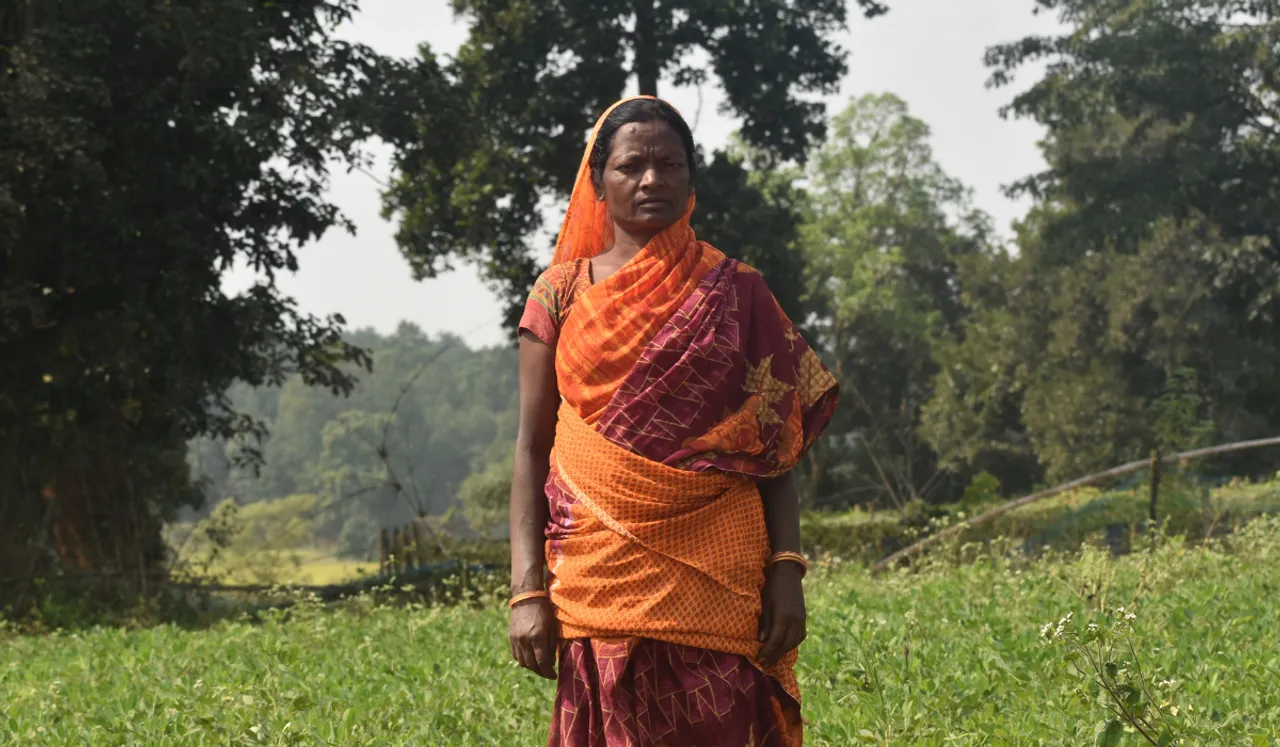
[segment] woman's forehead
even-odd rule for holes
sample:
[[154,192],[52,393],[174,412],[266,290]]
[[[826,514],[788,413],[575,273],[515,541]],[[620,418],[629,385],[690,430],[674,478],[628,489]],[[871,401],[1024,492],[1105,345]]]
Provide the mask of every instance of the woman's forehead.
[[641,152],[655,150],[676,150],[683,153],[684,147],[679,136],[671,125],[662,120],[628,123],[619,128],[613,139],[612,155],[617,155],[624,152]]

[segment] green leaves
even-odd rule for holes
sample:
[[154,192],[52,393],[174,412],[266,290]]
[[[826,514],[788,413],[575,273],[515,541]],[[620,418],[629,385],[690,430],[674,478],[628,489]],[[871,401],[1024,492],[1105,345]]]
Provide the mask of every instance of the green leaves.
[[827,442],[843,442],[842,453],[828,457],[846,465],[847,480],[825,487],[827,493],[850,493],[900,506],[917,497],[936,498],[946,490],[932,453],[919,447],[915,432],[936,368],[932,357],[934,341],[959,324],[963,316],[957,265],[965,256],[987,252],[982,215],[970,209],[966,188],[944,173],[932,156],[927,125],[910,116],[904,101],[888,93],[856,98],[833,120],[830,137],[810,161],[808,210],[801,231],[810,304],[816,315],[814,338],[841,382],[843,403],[829,434],[859,434],[858,438],[832,437]]
[[1280,23],[1275,7],[1218,0],[1176,0],[1172,2],[1040,0],[1041,9],[1059,14],[1067,28],[1057,36],[1029,38],[992,48],[987,54],[994,84],[1008,84],[1026,65],[1049,65],[1044,77],[1011,100],[1007,113],[1036,120],[1047,128],[1044,152],[1050,168],[1015,185],[1012,191],[1036,197],[1038,203],[1018,230],[1018,257],[998,262],[962,264],[961,280],[974,312],[961,333],[939,346],[942,371],[924,418],[923,434],[948,464],[988,468],[1006,484],[1075,477],[1187,441],[1252,439],[1280,428],[1280,409],[1258,404],[1276,401],[1275,381],[1248,375],[1258,359],[1280,365],[1276,288],[1280,288],[1276,177],[1280,156],[1280,133],[1257,117],[1274,109],[1279,61],[1268,52]]
[[1021,182],[1014,190],[1069,203],[1078,208],[1054,223],[1054,232],[1078,252],[1100,242],[1110,242],[1122,250],[1131,250],[1161,218],[1208,218],[1234,240],[1257,235],[1275,237],[1276,164],[1280,164],[1280,133],[1263,119],[1273,115],[1280,61],[1270,51],[1280,19],[1273,4],[1241,4],[1232,0],[1177,0],[1173,2],[1040,0],[1042,8],[1059,11],[1071,26],[1064,36],[1029,39],[993,48],[986,56],[996,83],[1006,83],[1023,64],[1048,62],[1054,72],[1013,99],[1009,112],[1034,119],[1051,128],[1046,151],[1052,169]]
[[516,351],[506,346],[475,351],[453,336],[431,337],[406,322],[392,336],[364,330],[349,335],[348,341],[368,351],[375,365],[346,398],[309,386],[295,375],[278,388],[235,387],[231,394],[232,407],[263,422],[269,433],[261,445],[262,469],[257,473],[247,466],[230,463],[238,444],[217,439],[199,439],[188,456],[212,501],[234,496],[241,504],[255,504],[297,494],[315,494],[319,499],[314,513],[316,538],[347,557],[364,559],[376,551],[379,528],[406,524],[421,512],[437,518],[456,507],[469,508],[471,494],[461,486],[472,475],[481,481],[486,511],[466,517],[487,527],[505,524],[506,498],[499,485],[510,478],[510,466],[501,472],[515,438],[518,399]]
[[1095,743],[1096,747],[1119,747],[1124,734],[1123,724],[1117,720],[1111,720],[1098,725]]
[[[346,221],[324,198],[330,164],[359,161],[358,145],[371,132],[364,105],[365,87],[380,76],[384,62],[368,48],[335,40],[330,31],[356,9],[351,0],[308,0],[270,7],[240,0],[191,0],[173,3],[78,2],[55,13],[29,13],[0,29],[0,54],[7,72],[0,83],[0,234],[5,251],[0,267],[0,417],[5,423],[0,489],[20,506],[0,530],[0,546],[27,548],[0,559],[0,572],[24,576],[49,564],[53,528],[41,519],[52,505],[67,523],[79,516],[102,516],[73,531],[82,539],[63,547],[64,560],[105,572],[152,571],[163,559],[158,524],[183,505],[200,502],[181,455],[188,439],[199,434],[255,437],[261,430],[234,413],[225,394],[234,381],[274,385],[292,374],[337,393],[349,392],[368,357],[341,337],[341,320],[304,315],[275,285],[277,274],[297,269],[299,248]],[[258,272],[258,282],[238,294],[223,290],[223,273],[234,264]]]
[[[656,94],[660,79],[687,83],[715,79],[725,91],[727,108],[741,120],[743,139],[772,162],[803,161],[825,130],[825,108],[808,94],[833,93],[844,75],[846,53],[832,38],[845,28],[848,4],[841,0],[714,2],[709,0],[580,2],[576,0],[455,0],[453,9],[472,24],[469,38],[452,61],[441,65],[427,49],[420,60],[398,67],[377,106],[383,113],[381,135],[395,147],[395,178],[384,196],[385,215],[400,220],[397,241],[417,277],[431,277],[459,261],[474,263],[507,304],[507,325],[514,327],[545,250],[544,216],[549,205],[569,197],[586,134],[604,109],[639,84],[642,93]],[[785,206],[760,216],[735,212],[734,221],[755,221],[784,240],[774,245],[731,246],[742,230],[725,231],[721,248],[733,255],[752,255],[753,264],[787,266],[791,215]],[[708,181],[699,198],[731,204],[757,187],[732,184],[732,173],[723,182],[735,192],[718,198]],[[877,15],[886,9],[873,0],[859,0],[866,15]],[[701,50],[711,59],[706,68],[689,65]],[[706,223],[724,229],[726,221],[712,216]],[[749,198],[769,204],[770,195]]]

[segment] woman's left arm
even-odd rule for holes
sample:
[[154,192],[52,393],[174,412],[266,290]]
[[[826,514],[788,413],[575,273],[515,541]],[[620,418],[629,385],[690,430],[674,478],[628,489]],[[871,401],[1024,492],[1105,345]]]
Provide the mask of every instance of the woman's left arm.
[[[765,585],[762,591],[762,610],[759,638],[762,643],[759,659],[764,666],[772,666],[786,654],[799,646],[806,636],[806,612],[801,580],[804,569],[797,563],[784,560],[767,569]],[[761,481],[759,486],[772,553],[788,551],[800,553],[800,511],[798,494],[794,479],[789,472],[781,476]]]

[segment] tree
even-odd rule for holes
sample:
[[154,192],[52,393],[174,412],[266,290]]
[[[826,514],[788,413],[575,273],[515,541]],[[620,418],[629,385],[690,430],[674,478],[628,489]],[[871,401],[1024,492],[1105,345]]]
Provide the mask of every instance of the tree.
[[[1223,238],[1206,225],[1181,227],[1171,219],[1162,220],[1131,254],[1097,249],[1067,264],[1046,236],[1048,220],[1035,211],[1021,230],[1018,257],[966,267],[961,279],[972,313],[957,334],[937,347],[941,368],[922,428],[929,443],[953,465],[981,466],[999,477],[1004,485],[1027,485],[1042,473],[1055,480],[1076,477],[1144,456],[1169,438],[1166,408],[1159,405],[1171,389],[1187,400],[1201,399],[1219,440],[1235,441],[1272,435],[1280,424],[1280,385],[1267,372],[1280,364],[1280,330],[1276,326],[1280,269],[1257,250]],[[1243,473],[1268,470],[1265,453],[1219,462],[1218,469]]]
[[811,299],[817,314],[815,338],[840,383],[845,404],[811,461],[809,486],[818,495],[838,493],[868,501],[884,500],[901,506],[910,500],[950,495],[932,453],[918,442],[915,429],[936,368],[932,358],[933,341],[958,326],[964,315],[958,286],[957,261],[987,249],[988,219],[969,207],[967,190],[938,166],[928,143],[929,127],[910,115],[902,99],[886,94],[860,97],[834,119],[830,136],[810,162],[809,208],[802,231]]
[[[1260,374],[1280,364],[1280,270],[1277,174],[1280,152],[1276,126],[1279,62],[1273,50],[1280,23],[1275,5],[1208,0],[1134,1],[1039,0],[1041,9],[1058,11],[1070,28],[1063,36],[1024,39],[989,51],[995,85],[1007,83],[1019,67],[1034,61],[1049,63],[1044,78],[1013,100],[1007,111],[1045,124],[1044,152],[1050,169],[1017,183],[1013,191],[1033,195],[1040,202],[1019,230],[1019,256],[968,267],[963,284],[974,312],[958,334],[938,348],[942,369],[922,429],[930,443],[953,465],[998,461],[1024,482],[1040,469],[1052,479],[1072,477],[1142,456],[1168,440],[1168,392],[1203,404],[1203,418],[1224,441],[1272,435],[1280,425],[1275,376]],[[1252,453],[1216,466],[1224,471],[1259,472],[1275,468]]]
[[[101,571],[149,572],[165,557],[157,527],[179,504],[199,502],[183,456],[191,436],[260,433],[258,425],[234,412],[226,395],[232,383],[279,384],[291,373],[336,392],[349,390],[353,376],[338,364],[366,365],[367,357],[340,337],[341,318],[318,319],[301,313],[274,285],[277,273],[298,269],[297,249],[345,221],[322,197],[330,161],[353,161],[368,106],[364,85],[383,76],[385,64],[367,48],[334,40],[329,31],[356,10],[352,0],[299,0],[288,5],[230,0],[39,3],[21,0],[0,11],[0,409],[0,577],[49,572],[59,561]],[[256,269],[263,278],[244,293],[229,295],[222,290],[222,272],[236,262]],[[0,604],[15,591],[5,586]]]
[[1035,0],[1040,10],[1058,13],[1070,27],[1069,33],[1051,37],[1030,37],[988,50],[993,86],[1010,83],[1019,68],[1032,63],[1048,64],[1046,76],[1010,102],[1006,113],[1034,119],[1049,129],[1045,147],[1050,169],[1014,184],[1013,191],[1057,202],[1069,202],[1073,209],[1054,216],[1047,227],[1064,247],[1109,247],[1130,252],[1166,218],[1193,223],[1206,219],[1227,240],[1264,239],[1263,254],[1272,261],[1280,261],[1280,229],[1275,218],[1280,202],[1280,56],[1274,52],[1280,28],[1280,5],[1234,0]]
[[[641,93],[656,95],[659,80],[666,77],[678,84],[700,84],[710,76],[694,62],[704,52],[727,97],[726,109],[741,118],[744,141],[783,160],[802,160],[810,144],[823,134],[823,106],[802,95],[834,92],[846,69],[844,52],[830,38],[847,23],[847,9],[844,0],[754,0],[732,3],[692,0],[658,3],[654,0],[454,0],[454,10],[472,23],[470,36],[453,61],[442,67],[425,48],[418,66],[405,69],[382,133],[396,148],[396,178],[384,196],[385,214],[399,218],[397,241],[417,278],[436,276],[458,260],[474,262],[507,302],[509,324],[515,323],[538,268],[531,241],[538,235],[546,202],[569,195],[581,155],[584,136],[600,112],[624,93],[633,77]],[[858,0],[866,16],[880,14],[886,8],[873,0]],[[447,106],[438,106],[442,76],[452,82]],[[728,244],[709,234],[711,243]]]

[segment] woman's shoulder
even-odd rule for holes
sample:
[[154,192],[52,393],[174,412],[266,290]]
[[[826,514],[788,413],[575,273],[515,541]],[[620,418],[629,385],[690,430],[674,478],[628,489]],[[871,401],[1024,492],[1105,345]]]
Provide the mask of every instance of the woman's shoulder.
[[543,271],[535,283],[531,296],[541,301],[557,316],[566,309],[578,295],[590,285],[590,259],[585,258],[553,265]]
[[734,268],[734,278],[740,288],[746,288],[756,293],[763,292],[768,293],[769,289],[767,281],[761,272],[751,265],[740,260],[732,260]]
[[[756,308],[768,309],[777,313],[785,325],[789,326],[791,322],[786,313],[771,290],[765,277],[758,269],[740,260],[734,260],[735,271],[734,280],[739,290],[740,298],[745,297],[750,299],[749,303]],[[754,306],[761,303],[763,306]]]
[[525,313],[520,326],[533,332],[546,344],[553,344],[558,335],[559,329],[574,302],[590,285],[590,259],[583,258],[550,266],[538,277],[530,293]]

